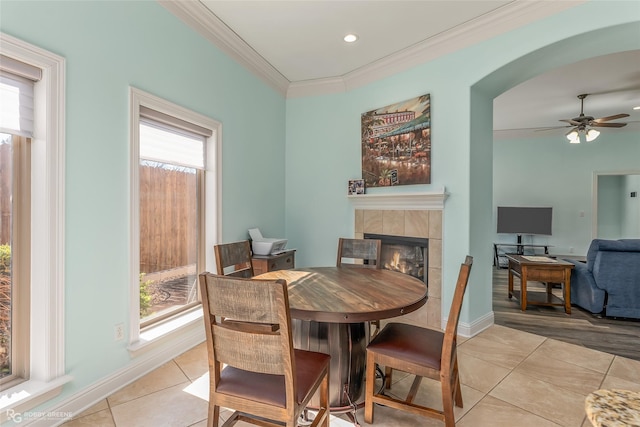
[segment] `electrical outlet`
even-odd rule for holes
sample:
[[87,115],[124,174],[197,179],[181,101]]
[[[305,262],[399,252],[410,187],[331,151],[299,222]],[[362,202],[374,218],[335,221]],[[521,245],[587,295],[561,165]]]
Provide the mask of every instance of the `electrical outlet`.
[[114,337],[115,341],[119,341],[124,339],[124,323],[120,323],[115,325],[114,330]]

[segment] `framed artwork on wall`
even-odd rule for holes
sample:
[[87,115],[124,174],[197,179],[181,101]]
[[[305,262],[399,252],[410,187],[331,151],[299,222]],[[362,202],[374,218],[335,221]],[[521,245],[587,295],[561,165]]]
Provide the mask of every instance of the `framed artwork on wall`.
[[411,99],[366,112],[361,115],[362,178],[367,187],[379,187],[400,185],[429,184],[431,180],[431,138],[430,95],[426,94]]

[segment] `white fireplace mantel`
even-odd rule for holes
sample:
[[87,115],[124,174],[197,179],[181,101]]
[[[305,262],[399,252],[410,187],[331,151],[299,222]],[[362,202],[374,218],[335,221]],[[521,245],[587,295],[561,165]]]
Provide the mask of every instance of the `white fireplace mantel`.
[[441,210],[444,208],[444,203],[448,195],[443,186],[442,190],[429,192],[399,193],[388,193],[353,195],[347,195],[348,199],[356,209],[373,210]]

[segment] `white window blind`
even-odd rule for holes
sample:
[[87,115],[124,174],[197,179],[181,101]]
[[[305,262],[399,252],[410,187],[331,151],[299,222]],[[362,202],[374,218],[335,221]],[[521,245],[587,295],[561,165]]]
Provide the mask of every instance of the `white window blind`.
[[140,159],[150,160],[165,163],[199,169],[204,169],[205,166],[204,161],[205,137],[200,135],[190,133],[180,129],[176,129],[168,125],[161,123],[142,117],[140,121]]
[[0,131],[19,135],[29,137],[33,136],[34,120],[34,82],[40,80],[42,76],[42,71],[35,67],[0,54]]

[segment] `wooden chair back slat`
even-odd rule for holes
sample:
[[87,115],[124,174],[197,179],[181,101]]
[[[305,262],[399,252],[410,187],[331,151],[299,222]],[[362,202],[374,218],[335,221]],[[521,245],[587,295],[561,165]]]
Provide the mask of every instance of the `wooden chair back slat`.
[[257,323],[269,323],[278,324],[282,321],[280,309],[284,296],[273,291],[273,286],[255,286],[255,281],[247,280],[225,280],[221,277],[215,280],[216,284],[215,288],[210,290],[210,295],[216,297],[209,300],[209,309],[218,316],[232,318],[237,321]]
[[[339,238],[338,244],[337,261],[336,266],[343,266],[353,264],[364,267],[381,269],[381,240],[377,239],[359,239]],[[350,259],[355,262],[349,263],[345,262],[345,259]]]
[[279,335],[252,334],[245,330],[237,330],[214,324],[213,331],[215,339],[214,349],[216,356],[216,361],[245,370],[256,372],[280,375],[284,375],[286,367],[284,363],[281,339]]
[[251,248],[249,240],[215,245],[214,250],[216,260],[217,274],[221,275],[246,278],[253,277],[254,273],[251,257]]

